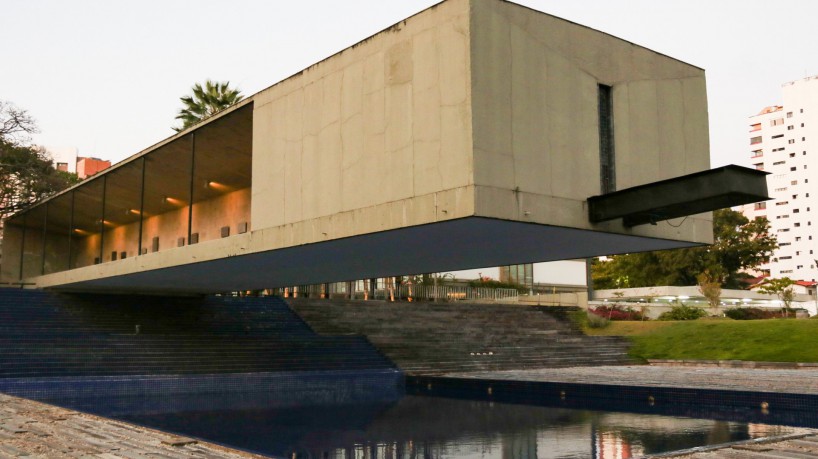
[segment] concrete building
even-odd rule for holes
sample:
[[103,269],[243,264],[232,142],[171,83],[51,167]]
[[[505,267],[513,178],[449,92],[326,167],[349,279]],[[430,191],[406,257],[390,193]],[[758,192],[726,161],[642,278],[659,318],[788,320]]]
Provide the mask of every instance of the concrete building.
[[769,106],[750,118],[749,129],[751,163],[756,169],[768,171],[768,188],[772,201],[743,206],[742,211],[749,219],[764,215],[770,220],[772,230],[778,239],[780,247],[774,254],[770,264],[761,267],[763,272],[775,278],[788,277],[795,280],[816,281],[818,277],[818,237],[815,230],[818,223],[818,179],[812,177],[818,169],[818,75],[782,84],[783,105]]
[[77,159],[76,170],[77,176],[81,179],[85,179],[110,167],[112,163],[109,161],[91,157],[80,157]]
[[8,221],[7,229],[8,257],[1,270],[4,279],[45,288],[196,293],[251,289],[591,257],[606,254],[695,246],[713,241],[710,210],[765,199],[763,174],[731,166],[709,172],[707,101],[704,70],[610,35],[502,0],[447,0],[407,19],[248,98],[204,122],[168,138]]
[[46,146],[48,147],[43,147],[51,157],[55,168],[67,172],[76,173],[76,170],[78,158],[78,149],[75,147],[58,147]]

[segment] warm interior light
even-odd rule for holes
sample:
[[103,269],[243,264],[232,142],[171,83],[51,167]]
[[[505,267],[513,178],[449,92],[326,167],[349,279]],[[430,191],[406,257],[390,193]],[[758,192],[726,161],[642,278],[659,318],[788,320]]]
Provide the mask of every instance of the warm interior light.
[[178,199],[170,197],[164,197],[164,202],[174,205],[184,205],[186,204],[182,201]]
[[87,235],[91,234],[90,232],[77,228],[73,230],[75,231],[74,232],[80,235]]
[[207,183],[207,187],[218,191],[225,192],[230,191],[230,187],[224,184],[214,181],[208,181]]
[[135,209],[130,209],[125,213],[128,214],[140,215],[141,213],[139,210]]

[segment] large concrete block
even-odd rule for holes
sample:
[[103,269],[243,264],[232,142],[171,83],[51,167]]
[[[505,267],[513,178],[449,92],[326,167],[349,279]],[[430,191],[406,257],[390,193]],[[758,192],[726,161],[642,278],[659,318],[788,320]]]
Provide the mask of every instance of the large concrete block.
[[[678,247],[711,241],[709,215],[692,216],[678,227],[663,224],[626,228],[618,221],[593,224],[588,220],[587,199],[601,192],[599,85],[612,86],[616,182],[619,190],[706,169],[710,163],[704,70],[592,29],[501,0],[447,0],[332,56],[250,97],[252,117],[242,118],[231,108],[195,128],[193,132],[224,122],[210,137],[199,136],[207,149],[228,152],[239,147],[238,127],[251,128],[252,172],[239,192],[195,204],[192,221],[203,243],[181,249],[167,247],[189,231],[186,208],[165,211],[143,221],[143,248],[160,236],[160,252],[136,258],[41,277],[42,285],[87,282],[97,277],[140,273],[171,266],[215,262],[227,256],[270,254],[264,269],[282,250],[328,257],[358,240],[362,251],[373,240],[411,252],[400,258],[377,259],[372,264],[385,275],[399,274],[399,269],[457,268],[456,263],[515,263],[508,255],[573,258],[605,253],[608,242],[613,250]],[[501,232],[496,224],[527,234],[528,253],[512,245],[486,253],[479,230]],[[402,238],[429,237],[433,245],[444,238],[436,227],[459,232],[458,250],[440,246],[437,254],[451,249],[444,267],[433,259],[423,264],[426,247]],[[111,229],[102,251],[133,251],[135,226]],[[76,244],[76,258],[89,265],[99,253],[99,235],[92,234]],[[150,158],[156,149],[188,151],[184,132],[141,154]],[[253,231],[223,239],[217,236],[221,226],[233,224],[246,219]],[[575,252],[538,250],[542,245],[562,244]],[[336,248],[329,252],[317,251],[315,244]],[[4,277],[16,275],[4,262]],[[574,244],[585,237],[594,243]]]

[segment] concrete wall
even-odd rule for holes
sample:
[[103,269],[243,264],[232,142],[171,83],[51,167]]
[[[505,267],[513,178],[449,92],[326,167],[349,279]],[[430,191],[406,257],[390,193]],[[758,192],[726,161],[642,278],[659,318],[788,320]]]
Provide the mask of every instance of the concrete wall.
[[507,2],[487,0],[474,0],[472,5],[471,50],[476,215],[565,226],[707,242],[712,240],[709,214],[688,219],[679,229],[664,224],[626,229],[618,222],[590,225],[584,200],[600,193],[598,101],[597,84],[613,86],[617,190],[709,169],[709,142],[705,76],[703,70],[598,31]]
[[[160,235],[160,253],[134,258],[133,226],[118,228],[106,234],[105,259],[114,250],[127,252],[130,260],[55,274],[39,280],[41,286],[54,286],[258,253],[380,232],[475,216],[538,224],[544,249],[509,258],[512,241],[486,262],[508,264],[568,258],[586,257],[616,251],[684,246],[674,241],[711,242],[712,234],[709,214],[674,222],[626,228],[618,221],[592,225],[588,220],[586,198],[600,193],[597,84],[613,86],[617,185],[620,189],[707,169],[709,158],[704,71],[597,31],[500,0],[446,0],[249,98],[244,104],[252,103],[252,187],[247,198],[202,204],[203,212],[194,211],[194,232],[212,243],[174,251],[178,237],[186,236],[187,209],[146,219],[142,246],[150,248],[152,236]],[[440,269],[481,266],[461,254],[493,245],[479,234],[464,233],[461,240],[471,243],[446,258],[452,262]],[[219,241],[213,240],[224,222],[252,221],[252,233]],[[599,242],[610,233],[661,238],[665,241],[618,238],[619,250]],[[382,275],[397,274],[399,264],[390,260],[377,267]],[[92,262],[98,247],[91,238],[81,257]],[[475,233],[498,220],[471,219]],[[598,244],[583,246],[590,233],[562,229],[595,230]],[[432,256],[412,266],[421,272],[437,259]],[[142,153],[149,154],[187,134],[183,133]],[[561,252],[549,249],[548,243],[578,249]],[[197,129],[231,115],[231,108]],[[426,242],[397,240],[394,246],[416,245]],[[327,281],[348,279],[346,270]],[[378,262],[382,254],[369,254]],[[369,248],[361,241],[362,254]]]
[[255,230],[287,225],[288,239],[297,244],[473,215],[470,103],[469,1],[451,0],[423,12],[254,96],[252,221]]

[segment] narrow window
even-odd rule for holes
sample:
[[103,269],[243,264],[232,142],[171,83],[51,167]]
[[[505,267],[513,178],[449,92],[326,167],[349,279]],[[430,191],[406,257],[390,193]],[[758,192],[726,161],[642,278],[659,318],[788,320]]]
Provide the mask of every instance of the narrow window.
[[598,88],[599,133],[600,145],[600,168],[601,190],[603,194],[612,192],[616,190],[614,136],[612,87],[600,84]]

